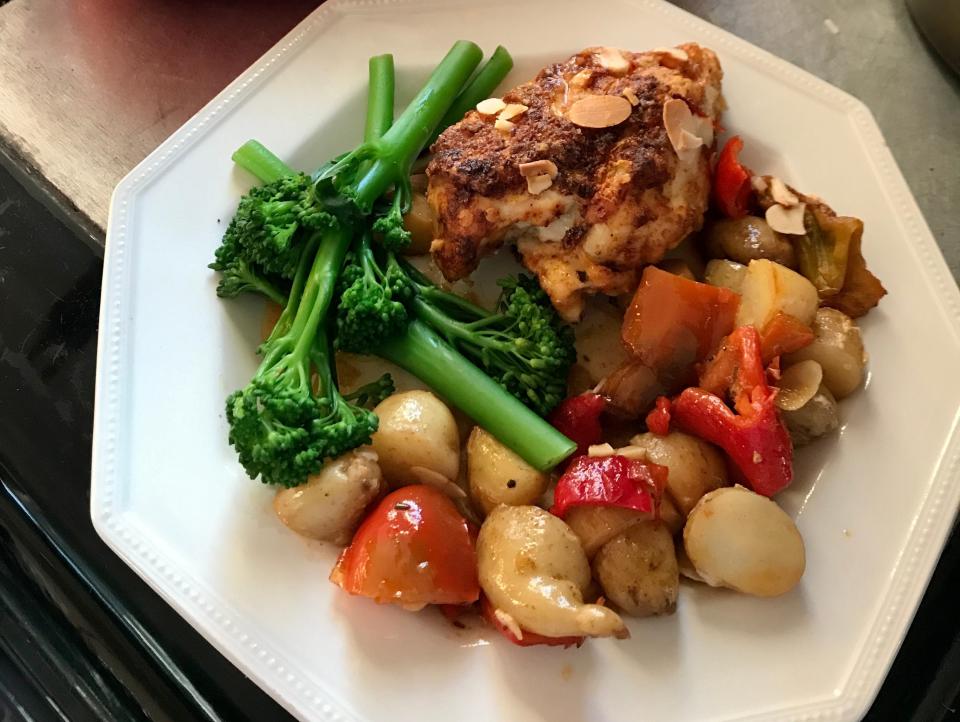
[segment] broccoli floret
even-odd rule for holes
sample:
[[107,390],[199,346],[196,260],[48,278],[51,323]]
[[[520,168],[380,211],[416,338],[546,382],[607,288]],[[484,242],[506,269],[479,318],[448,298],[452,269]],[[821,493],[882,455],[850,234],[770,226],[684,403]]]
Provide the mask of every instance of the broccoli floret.
[[572,329],[561,321],[545,293],[534,278],[528,276],[500,279],[499,284],[503,290],[495,311],[491,313],[435,286],[411,268],[410,272],[417,281],[417,294],[414,304],[414,313],[442,336],[455,348],[476,364],[511,393],[539,414],[545,416],[566,397],[567,376],[576,356]]
[[380,339],[403,331],[409,320],[406,306],[413,298],[413,287],[408,278],[398,264],[394,255],[389,252],[378,254],[386,258],[379,263],[368,232],[350,254],[341,275],[341,287],[337,318],[337,349],[359,353],[368,353]]
[[294,276],[304,245],[313,235],[335,225],[336,220],[317,199],[314,185],[310,177],[302,173],[296,173],[253,188],[241,198],[236,212],[225,232],[221,245],[215,253],[214,268],[221,269],[229,268],[231,259],[239,258],[268,275],[274,275],[289,279]]
[[211,264],[211,268],[220,271],[222,275],[216,290],[217,295],[223,298],[231,298],[247,292],[259,293],[281,306],[286,303],[286,294],[281,289],[281,285],[267,278],[264,272],[242,258],[236,258],[224,266]]
[[[322,321],[333,295],[336,271],[342,263],[351,235],[351,228],[330,230],[319,243],[313,241],[304,249],[288,302],[274,332],[261,348],[264,358],[251,382],[228,398],[226,409],[230,428],[229,441],[236,448],[241,463],[251,478],[260,477],[264,483],[292,486],[304,483],[309,475],[320,470],[324,461],[369,442],[378,422],[374,413],[348,402],[338,391],[333,374],[333,355]],[[318,381],[316,392],[311,385],[311,365],[315,368]]]

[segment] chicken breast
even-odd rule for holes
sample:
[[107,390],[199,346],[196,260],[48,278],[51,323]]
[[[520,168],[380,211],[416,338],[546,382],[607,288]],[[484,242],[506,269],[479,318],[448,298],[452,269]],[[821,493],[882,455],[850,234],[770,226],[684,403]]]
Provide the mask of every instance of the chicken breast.
[[561,315],[572,322],[580,317],[586,294],[619,295],[634,288],[640,267],[655,261],[701,225],[709,194],[709,157],[714,147],[713,130],[721,110],[721,69],[714,52],[691,43],[674,48],[638,53],[598,47],[588,48],[565,61],[542,69],[535,79],[504,94],[502,102],[487,101],[444,132],[432,147],[434,156],[428,167],[428,200],[437,216],[437,233],[431,249],[435,262],[449,281],[463,278],[474,270],[482,257],[506,243],[516,243],[524,265],[535,273]]

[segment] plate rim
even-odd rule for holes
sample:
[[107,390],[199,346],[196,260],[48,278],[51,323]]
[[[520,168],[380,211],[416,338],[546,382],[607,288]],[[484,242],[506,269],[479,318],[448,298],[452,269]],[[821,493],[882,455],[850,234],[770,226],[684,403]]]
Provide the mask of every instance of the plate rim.
[[[217,649],[291,713],[334,722],[357,720],[333,691],[315,680],[299,679],[294,666],[266,642],[243,630],[234,620],[242,617],[202,582],[179,573],[163,552],[162,544],[139,526],[132,512],[115,509],[118,482],[116,468],[118,420],[125,419],[122,364],[124,332],[129,323],[123,316],[130,285],[121,282],[129,272],[126,232],[134,217],[131,202],[137,192],[202,138],[220,115],[228,113],[280,68],[298,47],[320,32],[338,13],[373,12],[383,6],[432,4],[423,0],[329,0],[313,11],[123,177],[113,191],[109,205],[99,327],[92,450],[90,512],[94,528],[107,545]],[[833,696],[732,719],[745,720],[853,720],[863,715],[872,703],[901,644],[933,572],[960,502],[960,438],[956,414],[929,484],[889,577],[865,644]],[[864,151],[879,176],[887,202],[894,207],[902,234],[913,241],[923,275],[937,286],[937,304],[956,336],[960,338],[960,293],[935,240],[868,107],[857,98],[802,69],[690,13],[660,0],[618,0],[662,15],[691,28],[700,37],[713,39],[726,52],[762,71],[841,110],[855,126]],[[467,4],[472,0],[453,0],[442,5]]]

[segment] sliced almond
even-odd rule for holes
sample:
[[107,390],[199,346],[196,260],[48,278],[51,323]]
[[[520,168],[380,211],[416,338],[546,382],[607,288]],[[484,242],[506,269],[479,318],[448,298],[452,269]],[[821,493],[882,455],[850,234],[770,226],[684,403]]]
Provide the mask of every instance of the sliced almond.
[[544,174],[529,176],[526,179],[528,192],[533,195],[538,195],[549,188],[553,182],[553,178],[549,175],[544,173]]
[[510,133],[515,126],[514,122],[498,117],[494,124],[495,129],[501,132],[506,133]]
[[588,446],[588,457],[605,457],[614,455],[617,451],[608,443],[605,443]]
[[754,190],[759,193],[762,193],[766,191],[768,187],[768,184],[765,178],[761,176],[751,176],[751,185]]
[[576,101],[570,108],[567,114],[569,120],[580,127],[591,128],[604,128],[616,126],[626,120],[632,111],[632,107],[628,100],[622,96],[608,95],[589,95]]
[[793,206],[799,203],[799,198],[792,192],[786,186],[778,177],[770,176],[770,189],[773,200],[781,205],[789,207]]
[[613,74],[618,75],[626,73],[630,67],[630,62],[619,49],[608,47],[604,47],[595,53],[598,63]]
[[685,129],[681,129],[680,134],[679,146],[678,150],[694,150],[704,145],[704,140]]
[[782,372],[775,401],[776,406],[783,410],[790,411],[798,410],[809,402],[817,393],[823,380],[823,369],[817,361],[809,359],[792,365]]
[[651,53],[664,54],[672,57],[675,59],[683,62],[689,60],[689,56],[687,52],[681,48],[669,47],[662,47],[660,48],[656,48],[650,51]]
[[786,234],[805,235],[804,218],[806,204],[800,203],[788,208],[779,204],[771,205],[767,210],[765,216],[768,225],[775,231]]
[[526,177],[530,177],[543,174],[547,174],[552,178],[556,177],[558,173],[558,167],[550,160],[544,159],[519,164],[518,168],[522,176]]
[[517,103],[510,103],[512,104],[507,104],[499,114],[497,118],[504,120],[510,120],[517,116],[522,114],[528,110],[528,106]]
[[569,84],[574,87],[585,87],[592,77],[592,72],[588,69],[583,69],[577,73],[570,79]]
[[637,106],[640,102],[638,97],[632,87],[627,87],[622,91],[622,95],[629,101],[632,106]]
[[497,98],[488,98],[478,103],[475,107],[478,112],[485,115],[495,115],[504,109],[507,105],[501,98]]

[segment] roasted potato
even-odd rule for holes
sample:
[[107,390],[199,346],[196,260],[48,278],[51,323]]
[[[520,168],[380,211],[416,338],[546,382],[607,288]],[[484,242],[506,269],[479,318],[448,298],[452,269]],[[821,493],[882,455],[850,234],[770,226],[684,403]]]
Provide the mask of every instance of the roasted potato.
[[847,396],[860,386],[864,379],[866,360],[864,348],[859,327],[851,318],[840,311],[830,308],[820,308],[816,313],[812,325],[815,335],[814,341],[808,346],[783,358],[784,366],[807,360],[813,360],[820,364],[823,372],[823,382],[837,400]]
[[535,469],[482,428],[478,426],[473,429],[467,442],[467,467],[470,495],[484,512],[488,513],[499,504],[515,505],[529,505],[535,503],[544,493],[549,482],[549,475]]
[[404,215],[403,220],[404,228],[411,233],[411,242],[403,252],[407,255],[421,255],[427,253],[434,238],[435,222],[435,216],[423,193],[414,191],[411,198],[411,206],[408,212]]
[[679,572],[672,535],[664,524],[653,521],[649,521],[634,525],[604,545],[597,554],[592,565],[594,576],[602,587],[605,598],[611,601],[626,615],[641,617],[671,613],[675,611],[679,587]]
[[705,273],[705,282],[711,285],[730,289],[737,293],[741,293],[747,270],[747,266],[727,259],[712,259],[707,263]]
[[584,595],[591,583],[589,563],[577,537],[562,520],[536,506],[501,506],[494,509],[483,523],[477,541],[478,572],[480,585],[503,623],[514,631],[525,630],[552,637],[577,636],[628,636],[628,632],[620,616],[607,607],[584,603]]
[[753,216],[747,216],[737,219],[722,219],[712,222],[704,231],[707,251],[712,258],[725,258],[743,264],[748,264],[751,260],[766,259],[789,268],[796,268],[797,260],[793,246],[790,241],[773,230],[764,218]]
[[591,560],[603,545],[633,525],[651,519],[650,514],[626,508],[607,506],[578,506],[570,509],[565,516],[565,521],[579,539],[587,557]]
[[413,390],[391,395],[374,409],[379,418],[379,428],[372,436],[372,446],[377,453],[384,478],[392,488],[419,482],[418,468],[428,469],[452,480],[459,476],[460,439],[455,419],[449,408],[429,391]]
[[784,594],[797,585],[805,569],[805,551],[803,541],[794,521],[773,501],[741,486],[714,490],[703,497],[689,515],[683,533],[684,547],[690,561],[703,581],[713,586],[722,586],[753,595],[767,597]]
[[749,263],[741,289],[741,302],[736,320],[737,326],[752,325],[761,330],[779,311],[796,318],[805,324],[812,324],[819,302],[817,291],[813,284],[802,275],[770,260],[754,260]]
[[667,492],[681,515],[685,517],[704,494],[727,484],[726,465],[722,453],[712,445],[698,438],[681,432],[674,431],[663,437],[649,432],[631,438],[631,446],[643,449],[648,461],[668,467]]
[[368,448],[360,448],[329,461],[318,473],[310,476],[304,485],[278,490],[273,503],[276,514],[285,525],[302,536],[343,545],[349,542],[366,509],[379,495],[384,485],[376,454]]
[[821,384],[814,395],[801,406],[791,410],[781,410],[781,416],[790,434],[793,443],[796,448],[805,445],[836,430],[839,426],[838,403],[825,385]]

